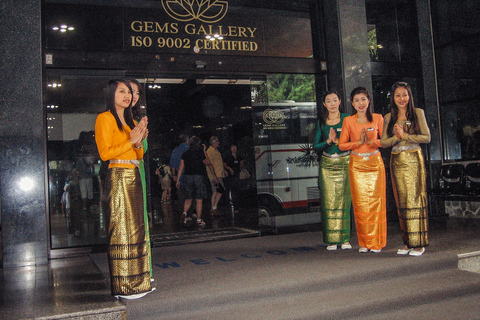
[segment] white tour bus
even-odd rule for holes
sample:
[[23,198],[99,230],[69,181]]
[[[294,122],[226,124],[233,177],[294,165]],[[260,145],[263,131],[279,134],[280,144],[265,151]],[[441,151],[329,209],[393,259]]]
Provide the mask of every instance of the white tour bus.
[[260,104],[253,105],[254,134],[256,174],[260,226],[271,227],[275,228],[320,223],[321,219],[319,200],[318,179],[318,158],[313,149],[313,145],[317,118],[316,102],[301,103],[290,101],[280,103]]

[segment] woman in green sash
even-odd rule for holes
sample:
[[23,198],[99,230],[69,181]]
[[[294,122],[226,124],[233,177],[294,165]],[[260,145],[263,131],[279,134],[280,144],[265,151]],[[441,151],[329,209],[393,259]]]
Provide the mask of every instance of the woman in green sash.
[[314,145],[314,149],[319,156],[319,177],[318,184],[320,191],[322,219],[323,240],[327,245],[327,250],[336,250],[338,244],[343,249],[351,249],[350,240],[350,218],[351,198],[349,178],[349,169],[350,151],[344,152],[338,148],[338,139],[341,133],[343,120],[349,114],[342,113],[340,108],[341,100],[337,92],[333,91],[327,91],[323,96],[323,107],[320,113],[320,118],[317,124],[317,128]]

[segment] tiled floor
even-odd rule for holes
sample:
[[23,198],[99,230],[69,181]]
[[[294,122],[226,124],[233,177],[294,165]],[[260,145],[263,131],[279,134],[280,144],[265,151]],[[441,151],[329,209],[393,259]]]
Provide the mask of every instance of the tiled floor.
[[121,314],[126,312],[125,305],[110,295],[110,289],[104,276],[88,256],[52,260],[48,265],[2,269],[2,276],[0,276],[0,319],[46,319],[51,318],[62,319],[64,315],[83,315],[84,319],[108,319],[122,319]]

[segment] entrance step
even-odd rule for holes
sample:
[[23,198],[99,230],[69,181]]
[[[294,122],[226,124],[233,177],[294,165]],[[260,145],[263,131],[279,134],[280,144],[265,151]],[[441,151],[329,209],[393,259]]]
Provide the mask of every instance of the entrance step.
[[462,254],[458,254],[458,268],[461,270],[469,271],[471,272],[480,273],[480,251],[474,251],[476,252],[471,252]]

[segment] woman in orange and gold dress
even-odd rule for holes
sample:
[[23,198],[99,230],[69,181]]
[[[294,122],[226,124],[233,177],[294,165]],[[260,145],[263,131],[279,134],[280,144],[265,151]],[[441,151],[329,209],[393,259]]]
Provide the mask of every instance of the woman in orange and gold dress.
[[351,92],[350,99],[354,109],[353,115],[345,118],[343,122],[339,143],[340,150],[351,150],[349,169],[349,174],[356,227],[359,244],[359,252],[364,253],[369,251],[379,253],[386,246],[387,234],[386,205],[386,182],[385,169],[382,157],[379,151],[381,134],[383,130],[383,116],[371,112],[371,99],[367,90],[362,87],[357,87]]
[[118,298],[133,299],[140,298],[152,291],[148,250],[145,234],[142,187],[139,169],[139,160],[143,158],[144,151],[142,141],[147,134],[147,120],[145,116],[135,127],[132,112],[132,89],[130,83],[126,80],[110,80],[106,92],[107,111],[100,114],[97,118],[95,126],[95,138],[100,156],[103,161],[109,161],[109,165],[106,180],[106,187],[110,209],[108,222],[108,255],[112,295]]

